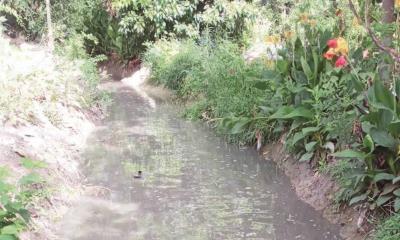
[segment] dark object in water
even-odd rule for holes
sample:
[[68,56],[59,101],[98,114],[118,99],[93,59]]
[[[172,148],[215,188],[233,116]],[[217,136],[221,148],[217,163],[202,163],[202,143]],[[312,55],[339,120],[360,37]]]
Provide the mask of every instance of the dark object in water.
[[141,179],[142,177],[142,172],[143,171],[139,170],[137,175],[134,175],[133,178],[137,179]]

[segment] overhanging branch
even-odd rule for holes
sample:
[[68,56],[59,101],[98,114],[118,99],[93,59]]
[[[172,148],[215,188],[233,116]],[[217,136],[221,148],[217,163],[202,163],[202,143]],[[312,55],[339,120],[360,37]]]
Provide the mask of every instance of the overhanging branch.
[[364,20],[363,22],[355,7],[352,1],[353,0],[348,0],[349,4],[349,6],[351,10],[357,19],[360,23],[364,23],[363,25],[369,35],[377,47],[388,54],[392,57],[394,61],[400,63],[400,53],[396,51],[396,50],[385,45],[371,29],[368,17],[368,3],[366,3],[366,5],[365,22]]

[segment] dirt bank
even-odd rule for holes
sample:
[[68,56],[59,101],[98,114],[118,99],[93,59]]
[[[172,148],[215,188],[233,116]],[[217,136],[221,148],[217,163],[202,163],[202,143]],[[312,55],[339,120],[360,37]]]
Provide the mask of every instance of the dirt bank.
[[21,240],[36,240],[57,239],[57,224],[75,198],[86,191],[79,169],[81,151],[85,146],[86,139],[94,128],[94,122],[102,116],[102,111],[97,104],[89,105],[86,96],[86,91],[93,90],[86,88],[85,75],[80,67],[83,62],[67,60],[50,54],[40,45],[23,43],[18,46],[10,45],[9,40],[0,36],[0,43],[5,51],[0,52],[0,85],[2,89],[0,93],[0,166],[9,169],[13,179],[17,180],[28,172],[21,164],[22,157],[45,162],[47,166],[39,172],[41,176],[46,182],[44,186],[44,196],[35,198],[28,205],[32,220],[28,230],[20,235]]
[[307,203],[317,210],[322,212],[324,217],[334,224],[339,224],[342,226],[341,233],[342,237],[349,240],[360,240],[365,239],[367,226],[362,215],[358,210],[351,208],[346,208],[338,209],[334,204],[334,195],[339,188],[335,182],[327,176],[314,171],[307,163],[300,163],[292,156],[285,151],[284,144],[279,142],[264,146],[263,155],[267,160],[276,162],[289,178],[293,187],[300,199]]

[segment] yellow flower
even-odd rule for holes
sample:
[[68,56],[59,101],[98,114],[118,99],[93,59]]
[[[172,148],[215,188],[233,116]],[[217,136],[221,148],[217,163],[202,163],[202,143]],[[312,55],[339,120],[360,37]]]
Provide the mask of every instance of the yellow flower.
[[400,10],[400,0],[395,0],[395,8]]
[[349,52],[349,49],[347,41],[344,38],[340,37],[338,38],[337,39],[337,47],[335,48],[335,52],[338,53],[340,53],[342,55],[347,56]]
[[357,18],[355,16],[352,21],[352,26],[354,27],[358,27],[360,24]]
[[266,59],[264,60],[266,61],[264,61],[267,68],[272,69],[273,69],[275,65],[275,61],[274,60]]
[[300,19],[300,22],[304,23],[304,24],[308,23],[309,19],[309,17],[307,13],[303,13],[299,15]]
[[313,27],[315,27],[317,25],[317,21],[313,19],[314,20],[309,20],[309,24]]
[[284,37],[287,41],[288,40],[292,39],[294,35],[292,31],[285,31],[284,33]]
[[268,44],[276,44],[280,42],[280,37],[277,35],[273,35],[271,36],[266,36],[264,40],[265,43]]

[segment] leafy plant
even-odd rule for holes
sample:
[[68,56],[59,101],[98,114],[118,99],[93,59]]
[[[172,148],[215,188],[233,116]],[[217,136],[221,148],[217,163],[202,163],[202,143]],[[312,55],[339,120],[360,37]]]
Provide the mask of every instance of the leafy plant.
[[27,224],[30,220],[30,214],[27,208],[33,196],[37,194],[40,189],[39,185],[43,185],[44,181],[36,170],[47,166],[44,162],[31,160],[24,157],[21,161],[22,166],[29,170],[28,174],[21,177],[17,183],[14,183],[11,179],[11,173],[9,169],[5,167],[0,167],[0,207],[1,205],[0,214],[0,239],[18,239],[18,234],[26,228]]

